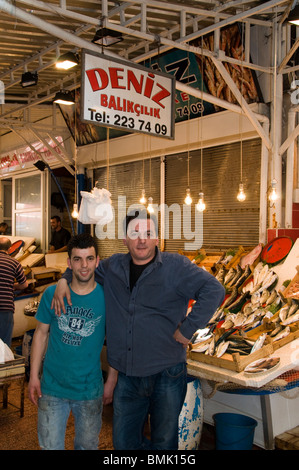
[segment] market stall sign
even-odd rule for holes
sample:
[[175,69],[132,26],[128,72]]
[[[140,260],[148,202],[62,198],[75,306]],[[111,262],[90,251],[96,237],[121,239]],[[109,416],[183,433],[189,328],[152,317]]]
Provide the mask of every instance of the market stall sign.
[[82,56],[82,81],[81,120],[101,126],[117,128],[125,131],[143,133],[171,139],[174,139],[174,122],[175,114],[174,110],[175,80],[173,76],[134,64],[132,64],[100,54],[83,51]]

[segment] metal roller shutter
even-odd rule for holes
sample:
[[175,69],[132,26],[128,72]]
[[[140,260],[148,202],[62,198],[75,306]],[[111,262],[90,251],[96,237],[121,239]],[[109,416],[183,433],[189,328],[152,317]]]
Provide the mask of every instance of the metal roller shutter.
[[[259,240],[260,171],[261,150],[260,138],[247,141],[243,141],[243,181],[246,198],[245,202],[240,202],[236,199],[240,178],[240,142],[209,148],[203,150],[203,189],[206,206],[202,222],[203,232],[202,247],[208,249],[214,248],[218,249],[232,247],[240,245],[249,246],[258,244]],[[187,185],[187,153],[166,156],[166,164],[165,201],[168,206],[175,203],[181,205],[184,201]],[[190,189],[193,200],[191,217],[192,231],[195,226],[195,204],[197,203],[201,180],[200,175],[201,164],[200,149],[189,153],[190,181]],[[169,239],[165,239],[165,250],[172,252],[188,249],[185,244],[187,240],[183,238],[179,240],[172,237],[173,230],[180,230],[177,225],[181,222],[173,219],[170,214],[169,222],[170,232]],[[194,249],[200,248],[196,245]]]

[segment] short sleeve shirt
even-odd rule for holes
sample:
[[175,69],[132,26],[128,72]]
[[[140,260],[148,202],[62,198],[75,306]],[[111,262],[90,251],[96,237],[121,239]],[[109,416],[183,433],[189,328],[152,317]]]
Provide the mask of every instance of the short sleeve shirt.
[[66,313],[58,317],[50,307],[56,285],[48,287],[42,297],[36,316],[36,320],[50,325],[50,330],[47,350],[43,365],[43,371],[41,383],[42,393],[63,398],[77,400],[88,400],[97,398],[103,394],[103,384],[100,357],[105,335],[105,307],[103,289],[98,283],[95,288],[89,295],[78,295],[71,290],[72,307],[66,304]]

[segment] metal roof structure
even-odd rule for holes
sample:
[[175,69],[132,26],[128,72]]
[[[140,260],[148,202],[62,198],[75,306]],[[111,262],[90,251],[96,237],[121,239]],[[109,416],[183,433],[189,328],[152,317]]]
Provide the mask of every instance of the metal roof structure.
[[[0,0],[0,78],[5,94],[4,103],[0,108],[0,136],[23,125],[24,112],[30,109],[30,121],[35,122],[49,114],[49,107],[42,106],[51,104],[57,91],[62,89],[71,90],[79,86],[81,75],[80,66],[64,71],[56,69],[55,62],[60,55],[70,51],[76,53],[80,59],[82,49],[99,52],[136,63],[141,63],[173,48],[197,53],[210,58],[237,99],[237,106],[227,108],[246,114],[266,144],[270,149],[271,143],[256,117],[239,92],[232,78],[226,73],[225,62],[250,68],[258,72],[273,75],[274,82],[278,75],[284,76],[290,74],[295,77],[298,72],[299,65],[291,62],[299,46],[299,36],[291,42],[283,27],[283,23],[296,2],[292,0],[272,0],[268,1],[234,0],[229,1],[209,0],[180,0],[174,1],[138,0],[116,1],[50,0],[46,2],[39,0]],[[192,41],[213,33],[216,45],[221,29],[236,22],[244,26],[245,36],[245,55],[242,59],[226,56],[225,52],[217,47],[212,51],[192,45]],[[271,66],[252,62],[250,49],[251,37],[251,29],[253,25],[265,26],[276,39]],[[95,32],[102,26],[122,33],[123,41],[108,48],[104,48],[92,42]],[[21,87],[22,74],[28,71],[37,73],[38,77],[37,85],[30,87]],[[177,82],[177,87],[187,92],[194,93],[194,89]],[[205,99],[215,103],[216,97],[205,95]]]

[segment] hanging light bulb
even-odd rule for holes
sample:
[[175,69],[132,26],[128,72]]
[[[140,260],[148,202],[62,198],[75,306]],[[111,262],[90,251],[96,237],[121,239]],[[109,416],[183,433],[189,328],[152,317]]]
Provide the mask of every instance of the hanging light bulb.
[[201,192],[199,194],[199,200],[196,206],[196,208],[199,212],[203,212],[205,210],[206,206],[204,202],[204,194],[205,193]]
[[73,218],[78,218],[79,214],[77,204],[73,204],[73,209],[72,214],[71,214]]
[[140,203],[143,204],[145,204],[147,200],[145,196],[145,191],[146,190],[142,189],[142,194],[140,199]]
[[147,211],[150,213],[153,213],[154,212],[153,203],[153,198],[151,197],[149,197],[148,200],[149,203],[147,207]]
[[190,190],[188,187],[186,191],[186,196],[184,201],[186,205],[190,205],[192,204],[192,200],[190,192]]
[[271,183],[271,191],[269,196],[269,200],[272,202],[274,202],[278,199],[278,195],[276,190],[276,186],[277,182],[274,178]]
[[246,194],[244,192],[244,187],[242,183],[240,183],[239,186],[239,191],[237,195],[237,197],[238,201],[243,202],[246,198]]

